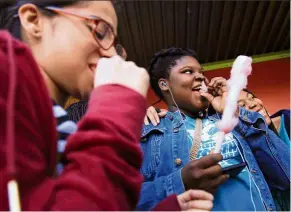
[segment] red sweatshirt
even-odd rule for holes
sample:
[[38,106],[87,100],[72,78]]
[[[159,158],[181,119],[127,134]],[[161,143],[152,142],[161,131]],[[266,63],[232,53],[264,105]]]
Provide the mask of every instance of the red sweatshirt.
[[[14,175],[19,183],[22,210],[134,210],[139,197],[142,177],[139,171],[142,159],[139,144],[140,132],[146,108],[145,99],[135,91],[118,85],[106,85],[94,90],[89,101],[88,112],[79,125],[77,133],[69,137],[65,152],[66,165],[62,174],[54,178],[57,154],[57,140],[56,125],[52,110],[52,103],[43,79],[31,54],[24,44],[14,40],[12,49],[10,46],[12,42],[7,33],[0,32],[0,156],[0,210],[8,210],[7,183]],[[176,198],[171,197],[164,205],[172,205],[174,210],[180,210]],[[12,69],[14,64],[17,69]],[[159,206],[160,211],[164,208]],[[165,211],[169,207],[164,207]]]

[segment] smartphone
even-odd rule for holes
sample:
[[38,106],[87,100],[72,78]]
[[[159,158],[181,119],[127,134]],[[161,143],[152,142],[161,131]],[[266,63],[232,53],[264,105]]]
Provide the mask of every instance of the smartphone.
[[247,164],[244,161],[243,163],[237,164],[223,168],[222,167],[223,174],[227,174],[231,177],[235,177],[245,168]]

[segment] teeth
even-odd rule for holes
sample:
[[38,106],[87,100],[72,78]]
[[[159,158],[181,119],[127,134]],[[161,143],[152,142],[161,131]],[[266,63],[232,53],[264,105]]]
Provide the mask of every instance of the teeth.
[[263,110],[259,111],[260,114],[264,116],[265,114]]

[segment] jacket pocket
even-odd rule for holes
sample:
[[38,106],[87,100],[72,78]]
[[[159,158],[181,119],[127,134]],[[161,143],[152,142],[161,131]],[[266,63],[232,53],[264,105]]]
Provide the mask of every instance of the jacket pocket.
[[140,145],[143,153],[143,161],[141,169],[141,172],[144,176],[147,179],[151,178],[154,174],[156,169],[160,162],[160,156],[161,144],[163,136],[163,132],[161,130],[157,129],[153,129],[148,132],[142,136]]

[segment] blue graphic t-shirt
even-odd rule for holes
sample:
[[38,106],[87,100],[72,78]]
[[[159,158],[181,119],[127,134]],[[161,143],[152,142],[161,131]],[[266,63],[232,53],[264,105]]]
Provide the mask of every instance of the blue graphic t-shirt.
[[[215,194],[214,202],[214,206],[213,210],[220,211],[240,211],[244,210],[251,211],[264,211],[265,208],[261,199],[259,191],[247,169],[248,168],[244,168],[241,173],[234,178],[231,178],[225,183],[219,187]],[[200,148],[198,152],[197,159],[207,155],[215,148],[215,142],[220,133],[216,125],[216,121],[205,118],[202,121],[202,136],[201,144]],[[227,167],[231,165],[243,163],[244,161],[242,154],[237,146],[238,142],[232,133],[230,133],[225,136],[225,139],[222,145],[221,153],[223,156],[223,161],[219,162],[222,167]],[[195,127],[195,119],[186,116],[185,123],[188,134],[189,149],[191,148],[193,140]],[[238,201],[233,201],[235,198]],[[227,201],[231,199],[232,201]]]

